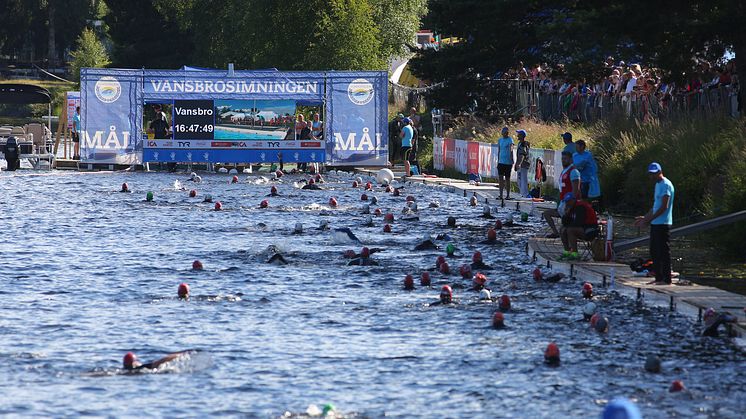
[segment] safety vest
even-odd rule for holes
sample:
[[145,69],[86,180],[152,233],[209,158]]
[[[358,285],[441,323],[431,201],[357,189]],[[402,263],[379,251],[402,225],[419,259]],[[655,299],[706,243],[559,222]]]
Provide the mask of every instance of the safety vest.
[[[572,182],[570,176],[571,173],[574,169],[574,165],[570,165],[561,175],[561,181],[560,200],[563,200],[565,195],[573,191]],[[575,197],[578,198],[580,197]]]

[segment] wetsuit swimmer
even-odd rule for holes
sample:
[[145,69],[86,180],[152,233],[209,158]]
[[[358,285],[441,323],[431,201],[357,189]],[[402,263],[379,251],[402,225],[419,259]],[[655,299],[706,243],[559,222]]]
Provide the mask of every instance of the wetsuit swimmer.
[[132,372],[147,369],[154,370],[170,362],[178,359],[183,356],[197,352],[194,350],[187,350],[179,352],[172,353],[158,360],[147,363],[141,363],[133,352],[128,352],[123,359],[123,368],[128,371]]
[[477,251],[473,255],[471,266],[471,267],[473,271],[482,270],[490,270],[493,268],[490,266],[485,264],[483,261],[481,252]]
[[451,258],[456,257],[455,255],[455,251],[457,250],[454,245],[449,243],[446,247],[446,250],[447,256]]
[[427,236],[426,236],[422,242],[415,246],[414,250],[438,250],[439,248],[432,240],[429,235]]
[[719,333],[718,329],[720,325],[726,325],[729,323],[735,323],[738,319],[730,313],[718,313],[712,308],[708,308],[704,314],[704,318],[705,328],[702,333],[703,336],[714,337],[718,337]]
[[441,290],[440,295],[440,299],[436,302],[430,303],[429,306],[443,305],[458,304],[453,301],[453,293],[452,288],[448,285],[444,285]]
[[[372,253],[371,249],[367,248],[368,247],[363,247],[359,255],[355,255],[356,257],[348,263],[348,266],[378,266],[379,264],[378,262],[370,258],[370,254]],[[382,249],[374,249],[376,252]]]
[[489,206],[487,205],[485,205],[483,209],[483,213],[481,216],[481,218],[491,219],[495,219],[496,218],[492,215],[491,214],[491,210]]
[[267,263],[269,264],[280,265],[284,265],[288,264],[288,263],[283,256],[279,253],[275,253],[268,259]]
[[441,233],[436,236],[436,240],[438,240],[451,241],[452,240],[451,236],[446,233]]
[[310,179],[306,185],[305,185],[300,189],[309,190],[320,190],[324,189],[317,185],[314,179]]
[[497,241],[496,230],[492,228],[490,228],[487,233],[487,239],[480,242],[480,244],[489,244],[493,245],[498,243]]
[[265,196],[273,197],[280,196],[276,187],[276,186],[272,185],[274,186],[271,187],[270,194],[269,194]]

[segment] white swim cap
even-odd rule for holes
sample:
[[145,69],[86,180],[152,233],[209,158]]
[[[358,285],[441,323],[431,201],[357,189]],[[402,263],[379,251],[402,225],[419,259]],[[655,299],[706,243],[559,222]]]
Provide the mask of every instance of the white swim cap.
[[592,316],[596,311],[597,307],[595,303],[592,302],[586,303],[583,308],[583,312],[584,316]]
[[191,172],[190,177],[190,179],[193,179],[198,176],[197,175],[195,172]]
[[195,182],[197,183],[201,183],[202,179],[198,174],[194,179]]
[[490,300],[491,298],[491,293],[490,291],[486,289],[481,289],[480,292],[479,296],[480,300]]
[[222,167],[217,171],[220,173],[228,173],[228,169],[224,167]]
[[229,174],[238,174],[238,172],[236,168],[232,168],[231,170],[230,168]]

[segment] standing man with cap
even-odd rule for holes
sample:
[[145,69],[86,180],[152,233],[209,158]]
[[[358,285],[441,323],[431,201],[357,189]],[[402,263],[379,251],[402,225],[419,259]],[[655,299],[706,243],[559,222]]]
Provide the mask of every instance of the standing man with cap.
[[565,152],[569,152],[571,156],[577,151],[575,143],[573,141],[573,137],[571,133],[566,131],[563,135],[562,133],[561,136],[565,145],[562,151],[563,153]]
[[402,119],[403,126],[400,135],[402,147],[401,148],[402,154],[402,158],[404,162],[405,170],[405,176],[410,176],[411,165],[410,164],[410,154],[412,151],[413,144],[414,130],[411,124],[411,120],[406,117]]
[[672,182],[663,175],[661,165],[653,161],[648,168],[649,177],[655,182],[653,207],[646,215],[637,217],[634,225],[640,227],[650,224],[650,252],[656,279],[650,284],[661,285],[671,285],[671,279],[670,230],[672,223],[672,211],[675,191]]
[[517,173],[520,195],[523,199],[529,196],[528,181],[528,171],[530,167],[530,160],[529,155],[530,145],[526,138],[526,131],[521,129],[516,131],[518,139],[518,143],[517,147],[515,169]]
[[500,197],[502,200],[504,188],[506,191],[506,199],[509,199],[510,189],[510,181],[511,171],[513,164],[513,139],[508,135],[509,131],[508,127],[502,127],[502,136],[498,141],[498,184],[500,192]]

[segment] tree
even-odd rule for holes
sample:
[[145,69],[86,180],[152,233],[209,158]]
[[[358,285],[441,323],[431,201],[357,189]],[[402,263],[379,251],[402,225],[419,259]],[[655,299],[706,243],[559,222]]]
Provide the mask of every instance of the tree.
[[110,63],[108,55],[103,45],[92,30],[85,28],[82,32],[77,41],[77,47],[75,51],[71,52],[72,61],[69,63],[75,80],[79,80],[80,76],[80,69],[86,67],[96,68],[108,66]]

